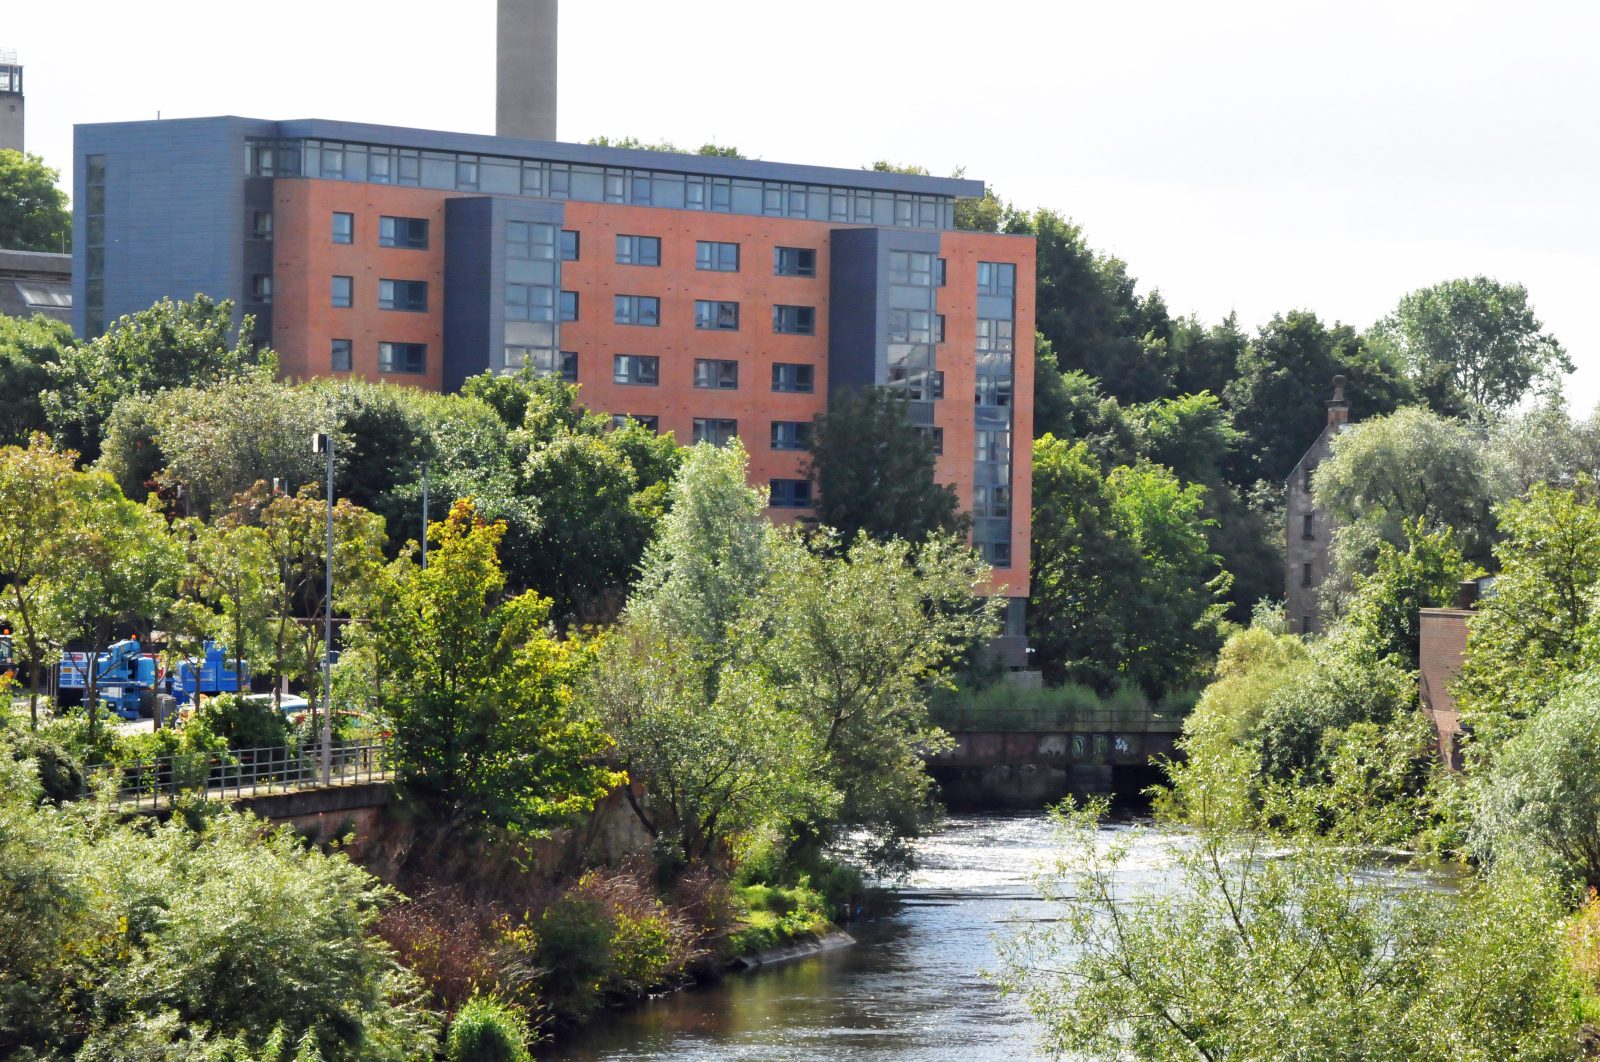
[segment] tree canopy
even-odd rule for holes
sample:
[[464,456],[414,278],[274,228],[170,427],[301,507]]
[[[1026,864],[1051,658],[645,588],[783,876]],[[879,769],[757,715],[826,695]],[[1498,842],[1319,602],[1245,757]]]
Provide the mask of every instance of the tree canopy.
[[0,149],[0,248],[28,251],[65,253],[71,251],[72,219],[67,195],[57,187],[60,177],[59,170],[47,166],[41,157],[9,149]]

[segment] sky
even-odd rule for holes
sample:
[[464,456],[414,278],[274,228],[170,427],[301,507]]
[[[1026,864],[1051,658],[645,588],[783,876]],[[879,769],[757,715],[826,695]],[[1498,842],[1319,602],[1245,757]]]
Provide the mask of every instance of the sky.
[[[1526,285],[1536,312],[1579,365],[1566,390],[1578,410],[1600,402],[1600,66],[1600,4],[1526,2],[1150,0],[987,0],[976,2],[567,0],[561,12],[560,139],[631,135],[694,146],[710,138],[766,160],[857,167],[882,158],[981,179],[1018,206],[1052,208],[1080,223],[1091,246],[1124,259],[1143,290],[1158,287],[1171,310],[1213,321],[1233,311],[1248,329],[1297,307],[1363,328],[1387,313],[1406,292],[1452,277],[1481,274]],[[28,149],[70,174],[73,123],[229,114],[278,119],[318,117],[473,132],[494,131],[494,0],[260,0],[250,3],[186,0],[54,0],[6,5],[0,40],[26,67]]]

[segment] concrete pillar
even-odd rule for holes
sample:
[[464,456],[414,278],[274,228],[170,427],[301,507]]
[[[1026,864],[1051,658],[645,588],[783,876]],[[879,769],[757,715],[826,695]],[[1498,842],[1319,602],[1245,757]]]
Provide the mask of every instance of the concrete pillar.
[[497,112],[496,131],[498,135],[541,140],[556,140],[557,133],[558,0],[498,0],[497,41]]

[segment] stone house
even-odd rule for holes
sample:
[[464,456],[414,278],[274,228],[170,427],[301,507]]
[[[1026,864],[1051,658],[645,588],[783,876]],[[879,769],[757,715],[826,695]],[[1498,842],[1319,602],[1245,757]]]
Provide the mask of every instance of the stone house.
[[1349,426],[1349,403],[1345,395],[1345,376],[1333,377],[1333,397],[1326,402],[1327,418],[1323,431],[1294,468],[1286,483],[1285,612],[1290,631],[1302,634],[1319,633],[1322,629],[1319,608],[1319,590],[1328,572],[1330,541],[1334,526],[1329,515],[1313,505],[1312,482],[1314,470],[1330,455],[1333,439]]

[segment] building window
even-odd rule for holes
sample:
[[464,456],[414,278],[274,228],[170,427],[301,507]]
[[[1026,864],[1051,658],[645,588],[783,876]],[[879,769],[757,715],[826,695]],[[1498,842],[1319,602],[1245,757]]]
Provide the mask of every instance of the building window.
[[1315,538],[1315,531],[1314,524],[1315,518],[1314,513],[1309,512],[1302,515],[1302,537],[1309,540]]
[[616,429],[625,428],[628,424],[633,423],[651,432],[659,433],[659,417],[655,415],[633,414],[613,414],[611,418],[611,426]]
[[1309,493],[1312,489],[1313,474],[1316,467],[1316,463],[1308,463],[1302,467],[1301,485],[1303,491]]
[[798,451],[808,450],[810,446],[812,426],[811,422],[775,421],[771,423],[771,448],[775,450]]
[[248,233],[251,238],[269,240],[273,237],[273,213],[268,210],[250,210],[249,215],[249,226]]
[[738,302],[697,300],[695,304],[695,328],[703,330],[739,330],[739,306]]
[[1016,268],[1014,264],[1004,263],[978,262],[978,289],[980,295],[992,295],[1009,296],[1014,294]]
[[658,237],[630,235],[616,235],[616,264],[648,266],[659,266],[661,241]]
[[579,292],[563,290],[560,294],[559,302],[560,320],[564,322],[570,322],[577,321],[579,317]]
[[730,360],[696,359],[694,366],[694,387],[702,389],[716,389],[733,390],[738,388],[738,362]]
[[513,283],[507,283],[505,287],[505,315],[508,320],[522,320],[542,322],[551,322],[554,318],[554,291],[550,286]]
[[773,332],[784,334],[812,335],[815,331],[815,311],[813,307],[803,306],[775,305],[773,312]]
[[272,300],[272,278],[270,274],[252,274],[250,280],[250,296],[255,301],[270,304]]
[[1301,617],[1301,633],[1304,635],[1309,635],[1313,633],[1313,621],[1311,615],[1305,615]]
[[579,261],[579,232],[571,230],[561,230],[560,235],[560,258],[564,261]]
[[974,498],[973,515],[979,517],[1001,519],[1010,518],[1010,488],[1003,486],[983,487],[974,488]]
[[1001,430],[978,430],[974,432],[975,460],[979,462],[1006,463],[1010,458],[1010,429]]
[[944,433],[942,427],[933,427],[921,426],[916,429],[929,443],[934,455],[942,455],[944,451]]
[[793,479],[771,479],[769,483],[770,494],[769,505],[774,508],[806,508],[812,506],[812,485],[809,480]]
[[1011,377],[999,377],[984,375],[976,378],[975,397],[975,405],[982,407],[1005,408],[1012,404],[1013,386]]
[[429,234],[429,220],[420,218],[380,216],[380,246],[385,247],[417,249],[427,249]]
[[337,372],[348,372],[352,370],[353,360],[353,344],[351,339],[336,338],[331,340],[330,361],[330,370]]
[[946,318],[944,314],[935,314],[934,340],[937,344],[946,342]]
[[1311,562],[1302,562],[1301,579],[1301,587],[1311,587],[1313,584],[1313,571]]
[[932,314],[927,310],[889,309],[888,338],[889,343],[905,343],[926,344],[932,341]]
[[812,277],[816,276],[816,250],[808,248],[776,247],[774,254],[774,270],[776,276]]
[[947,283],[947,260],[943,258],[937,258],[936,260],[934,273],[936,286],[945,287]]
[[570,383],[577,383],[579,378],[578,369],[578,354],[573,351],[561,351],[559,354],[560,376],[563,381]]
[[737,434],[737,421],[733,419],[717,418],[693,418],[693,442],[722,446],[732,441]]
[[353,278],[349,276],[336,276],[331,277],[331,299],[333,308],[350,308],[353,304]]
[[613,359],[613,377],[614,383],[627,385],[656,386],[659,380],[659,358],[655,356],[625,355],[615,355]]
[[696,266],[697,270],[728,272],[737,272],[739,268],[739,244],[735,243],[704,241],[697,241],[696,250]]
[[984,544],[982,551],[988,563],[994,568],[1009,568],[1011,564],[1011,548],[1009,543],[1002,542]]
[[977,340],[976,349],[979,354],[1011,354],[1014,348],[1014,321],[1006,319],[978,319],[977,324]]
[[615,295],[614,300],[614,323],[628,325],[648,326],[653,327],[659,325],[659,298],[655,297],[634,295]]
[[334,212],[332,216],[331,239],[334,244],[353,244],[353,214],[345,212]]
[[506,253],[508,258],[521,259],[550,260],[556,256],[556,231],[553,225],[515,221],[511,221],[506,224]]
[[379,309],[412,312],[425,312],[428,307],[428,285],[426,281],[379,279]]
[[927,287],[933,285],[934,264],[935,258],[932,254],[924,252],[890,251],[889,262],[890,283],[894,284]]
[[800,393],[812,393],[814,389],[814,366],[799,364],[778,363],[772,366],[772,391],[777,392]]
[[416,343],[379,342],[379,371],[387,373],[423,374],[426,370],[426,362],[427,348],[426,344]]

